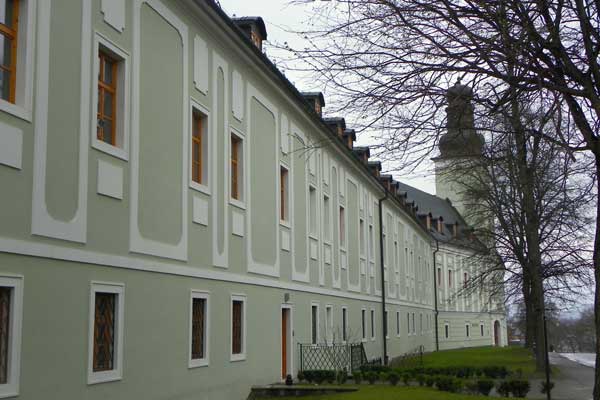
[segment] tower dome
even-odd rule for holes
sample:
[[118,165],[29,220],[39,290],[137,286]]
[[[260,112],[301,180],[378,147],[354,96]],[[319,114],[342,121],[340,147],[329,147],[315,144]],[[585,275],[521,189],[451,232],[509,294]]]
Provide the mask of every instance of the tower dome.
[[473,96],[473,91],[469,86],[461,84],[459,79],[456,84],[447,90],[446,96],[448,103],[446,110],[447,114],[447,131],[439,140],[440,158],[459,157],[481,155],[484,141],[482,136],[476,132],[474,125],[474,114],[472,102]]

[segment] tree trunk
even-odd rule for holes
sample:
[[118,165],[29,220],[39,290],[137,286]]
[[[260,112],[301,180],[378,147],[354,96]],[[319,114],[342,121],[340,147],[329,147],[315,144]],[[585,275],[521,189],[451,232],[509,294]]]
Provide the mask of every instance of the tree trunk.
[[[593,400],[600,400],[600,200],[600,189],[597,184],[598,191],[596,205],[597,205],[596,214],[596,223],[593,258],[595,278],[595,301],[594,306],[595,328],[595,346],[596,358],[595,379],[593,395]],[[596,155],[595,161],[596,165],[596,177],[600,176],[600,155]]]

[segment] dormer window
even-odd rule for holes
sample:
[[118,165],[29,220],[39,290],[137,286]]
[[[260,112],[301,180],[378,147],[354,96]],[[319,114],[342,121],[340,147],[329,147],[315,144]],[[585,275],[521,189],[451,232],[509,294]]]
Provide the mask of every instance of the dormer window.
[[315,112],[319,115],[323,114],[322,113],[322,111],[321,104],[317,101],[315,101]]
[[258,34],[253,31],[252,31],[250,35],[251,40],[258,49],[262,50],[262,40]]
[[264,22],[261,17],[253,16],[255,17],[247,17],[235,18],[232,20],[245,34],[258,49],[262,51],[262,42],[267,39],[267,34]]

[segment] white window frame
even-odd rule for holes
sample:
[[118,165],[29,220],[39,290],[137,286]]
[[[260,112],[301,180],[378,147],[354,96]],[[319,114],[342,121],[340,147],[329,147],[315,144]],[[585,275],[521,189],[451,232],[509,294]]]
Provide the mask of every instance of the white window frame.
[[[241,131],[233,127],[229,127],[229,134],[227,138],[227,181],[228,187],[227,191],[229,194],[229,203],[241,209],[246,209],[246,185],[245,183],[247,171],[246,165],[247,155],[247,148],[245,136]],[[238,168],[240,168],[240,174],[238,175],[238,179],[240,199],[236,199],[232,197],[231,188],[231,157],[232,153],[231,144],[231,135],[235,135],[241,142],[241,160],[238,160]]]
[[371,341],[375,341],[376,339],[376,334],[375,313],[375,309],[372,308],[370,311],[371,331]]
[[[15,104],[0,98],[0,110],[15,117],[28,122],[32,122],[33,109],[34,63],[35,65],[34,54],[35,33],[36,31],[35,18],[37,7],[37,0],[21,0],[19,3],[19,15],[17,41],[16,77],[15,92]],[[43,75],[43,70],[38,72]]]
[[[230,305],[229,309],[230,313],[229,318],[229,335],[230,341],[229,345],[230,359],[231,362],[243,361],[246,360],[247,347],[246,333],[247,335],[247,296],[244,294],[232,294],[230,300]],[[234,301],[242,301],[242,352],[238,354],[233,354],[233,305]]]
[[[189,185],[190,188],[199,192],[209,195],[211,194],[211,169],[212,165],[211,158],[212,132],[212,128],[210,111],[193,98],[190,98],[190,110],[189,117],[190,123],[188,147],[188,153],[189,161],[188,165]],[[206,116],[206,128],[204,132],[205,135],[202,139],[202,159],[204,163],[202,167],[203,175],[202,179],[204,183],[201,184],[194,181],[191,173],[192,155],[192,138],[193,134],[191,124],[193,120],[193,115],[194,111],[198,111]]]
[[341,307],[342,313],[342,335],[341,340],[343,344],[346,344],[348,340],[348,308],[347,306],[343,306]]
[[[201,290],[196,290],[192,289],[190,293],[189,326],[188,358],[188,368],[204,367],[209,365],[210,359],[210,345],[209,341],[210,335],[210,292]],[[205,299],[204,326],[204,336],[203,340],[204,350],[204,357],[200,359],[193,359],[192,356],[193,322],[193,303],[194,299]]]
[[361,309],[361,334],[362,336],[361,341],[363,342],[367,342],[368,332],[367,327],[368,329],[367,320],[367,313],[366,315],[367,310],[364,306]]
[[[311,322],[310,327],[311,331],[310,332],[310,336],[311,344],[313,345],[317,345],[319,344],[320,334],[319,330],[320,328],[320,307],[318,302],[311,302],[310,313],[310,320]],[[316,307],[316,330],[314,326],[313,315],[313,307]],[[313,338],[312,334],[313,330],[317,333],[316,334],[314,342],[313,343]]]
[[22,276],[14,275],[2,275],[0,278],[0,286],[11,288],[10,318],[9,321],[9,338],[7,360],[8,360],[7,371],[7,382],[4,384],[0,384],[0,398],[19,396],[21,352],[22,329],[23,307],[23,292],[24,280]]
[[[94,39],[94,52],[92,84],[92,105],[95,111],[91,113],[91,146],[97,150],[126,161],[129,159],[130,134],[130,79],[129,75],[130,69],[130,57],[128,53],[99,32],[95,32]],[[98,54],[101,46],[113,56],[118,59],[118,67],[117,98],[116,145],[114,146],[97,139],[97,115],[98,93],[98,81],[99,67]]]
[[[88,351],[88,377],[87,381],[88,385],[107,382],[122,380],[123,376],[124,318],[125,288],[125,284],[123,283],[92,281],[90,287],[89,312]],[[117,316],[115,319],[116,324],[115,329],[115,339],[114,350],[116,354],[113,357],[114,368],[109,371],[103,371],[93,372],[94,335],[95,311],[95,297],[96,293],[110,293],[116,295],[116,307]]]

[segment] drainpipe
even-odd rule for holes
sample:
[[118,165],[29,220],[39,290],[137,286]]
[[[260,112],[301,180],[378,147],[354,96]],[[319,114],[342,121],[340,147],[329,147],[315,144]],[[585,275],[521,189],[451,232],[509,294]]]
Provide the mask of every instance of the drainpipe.
[[380,255],[381,281],[382,324],[383,352],[383,364],[388,365],[387,344],[386,334],[387,326],[387,319],[385,316],[386,307],[385,292],[385,282],[384,255],[383,228],[383,213],[382,206],[384,201],[388,199],[388,191],[385,187],[385,196],[378,200],[379,210],[379,223]]
[[436,260],[436,256],[439,251],[439,241],[435,238],[436,245],[436,249],[433,253],[433,266],[434,288],[434,295],[435,325],[435,337],[436,351],[439,351],[439,334],[438,317],[439,311],[438,313],[437,283],[438,277],[437,273]]

